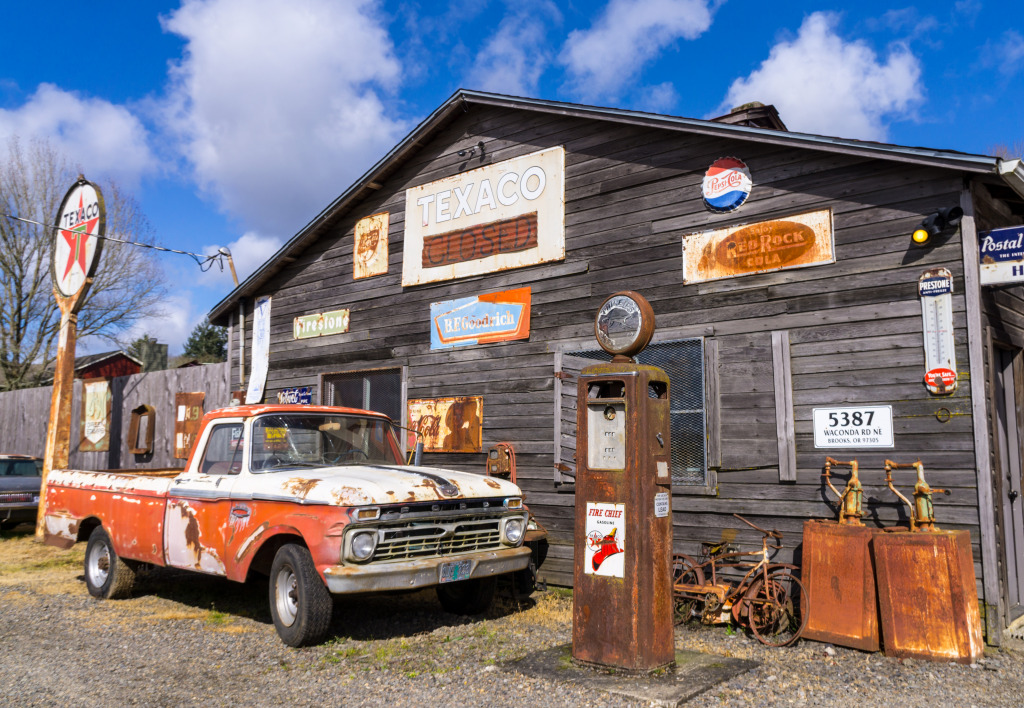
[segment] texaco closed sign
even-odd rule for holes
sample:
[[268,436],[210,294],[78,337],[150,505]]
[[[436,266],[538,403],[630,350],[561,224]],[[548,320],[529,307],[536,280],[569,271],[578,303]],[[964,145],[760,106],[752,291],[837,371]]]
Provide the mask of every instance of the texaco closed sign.
[[406,205],[402,285],[406,286],[447,280],[564,259],[564,148],[556,147],[500,162],[406,190]]

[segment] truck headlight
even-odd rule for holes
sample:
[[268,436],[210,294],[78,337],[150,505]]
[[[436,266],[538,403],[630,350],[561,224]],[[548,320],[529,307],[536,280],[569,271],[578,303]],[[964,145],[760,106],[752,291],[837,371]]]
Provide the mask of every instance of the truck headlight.
[[504,539],[507,544],[515,546],[519,544],[523,537],[525,525],[523,519],[519,517],[506,519],[503,531]]
[[377,543],[377,534],[376,530],[355,531],[349,538],[347,556],[349,560],[360,562],[366,561],[371,558],[375,550]]

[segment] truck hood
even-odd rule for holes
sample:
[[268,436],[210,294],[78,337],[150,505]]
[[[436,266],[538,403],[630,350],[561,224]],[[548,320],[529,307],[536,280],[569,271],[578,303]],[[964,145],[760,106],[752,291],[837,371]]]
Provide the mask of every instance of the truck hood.
[[380,505],[408,502],[477,498],[522,496],[518,486],[507,481],[481,475],[438,468],[377,464],[371,465],[352,465],[312,469],[301,468],[251,476],[253,497],[287,499],[306,504],[325,504],[341,506]]

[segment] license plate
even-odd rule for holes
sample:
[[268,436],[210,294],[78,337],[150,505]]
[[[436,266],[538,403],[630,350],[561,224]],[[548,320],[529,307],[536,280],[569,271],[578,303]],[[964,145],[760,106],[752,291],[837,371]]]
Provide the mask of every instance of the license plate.
[[462,561],[448,562],[440,564],[439,583],[444,583],[467,579],[470,575],[472,568],[472,560],[460,560]]

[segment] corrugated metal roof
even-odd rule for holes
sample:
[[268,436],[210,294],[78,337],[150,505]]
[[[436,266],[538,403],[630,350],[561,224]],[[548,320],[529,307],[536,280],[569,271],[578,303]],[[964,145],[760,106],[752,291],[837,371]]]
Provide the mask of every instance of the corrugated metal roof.
[[342,194],[315,217],[259,268],[212,309],[208,316],[212,323],[220,325],[242,297],[254,297],[268,280],[318,237],[328,222],[344,213],[362,195],[380,188],[379,181],[419,147],[429,136],[454,117],[459,109],[470,104],[549,113],[567,116],[646,126],[657,129],[672,130],[800,148],[842,153],[949,169],[968,173],[998,175],[1000,159],[995,157],[921,147],[913,147],[736,125],[705,120],[529,98],[524,98],[460,89],[425,119],[399,143]]

